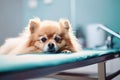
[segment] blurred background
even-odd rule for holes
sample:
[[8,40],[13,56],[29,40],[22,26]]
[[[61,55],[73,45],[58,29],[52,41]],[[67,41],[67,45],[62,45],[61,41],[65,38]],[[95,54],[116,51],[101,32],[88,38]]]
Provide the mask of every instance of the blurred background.
[[[69,19],[72,25],[74,32],[80,43],[81,45],[82,43],[83,48],[99,48],[106,49],[107,37],[108,36],[110,35],[111,37],[111,34],[107,33],[106,32],[102,30],[98,30],[98,28],[96,28],[100,25],[103,25],[117,33],[120,33],[120,0],[0,0],[0,45],[2,45],[5,39],[10,37],[14,37],[16,36],[27,26],[29,19],[33,18],[37,16],[40,17],[41,20],[49,19],[53,20],[57,20],[57,21],[61,18],[65,18]],[[112,62],[108,62],[108,72],[113,72],[120,67],[118,64],[120,61],[120,59],[118,59]],[[112,42],[113,48],[120,48],[120,39],[114,37]],[[95,65],[88,69],[82,69],[83,71],[88,70],[86,71],[92,70],[92,72],[97,72],[92,69],[95,69],[96,67]],[[114,63],[114,64],[111,63],[115,62]],[[117,64],[118,66],[115,65]]]
[[[75,34],[79,40],[80,44],[84,45],[83,46],[83,48],[94,48],[96,47],[105,45],[108,33],[107,33],[103,31],[97,30],[96,26],[99,26],[96,24],[101,24],[106,26],[108,28],[118,33],[120,32],[120,1],[118,0],[63,0],[65,1],[57,0],[9,0],[0,0],[0,45],[3,44],[4,40],[9,37],[14,37],[16,36],[27,26],[29,19],[33,18],[37,16],[42,20],[48,19],[55,20],[59,21],[60,18],[66,18],[70,20]],[[116,48],[119,48],[120,42],[120,40],[116,38],[113,39],[114,43],[114,47]]]

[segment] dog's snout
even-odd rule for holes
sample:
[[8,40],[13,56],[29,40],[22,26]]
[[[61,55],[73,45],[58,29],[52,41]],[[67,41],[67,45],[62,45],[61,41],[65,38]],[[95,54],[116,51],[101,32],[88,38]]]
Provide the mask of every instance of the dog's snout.
[[54,48],[54,44],[53,43],[49,43],[48,46],[50,49]]

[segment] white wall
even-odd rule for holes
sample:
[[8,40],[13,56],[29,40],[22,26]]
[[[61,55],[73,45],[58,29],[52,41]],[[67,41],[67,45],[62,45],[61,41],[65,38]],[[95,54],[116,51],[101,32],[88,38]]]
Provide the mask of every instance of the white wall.
[[22,8],[22,0],[0,0],[0,45],[3,44],[4,40],[9,37],[13,37],[17,35],[18,35],[19,31],[20,33],[23,27],[22,22],[23,16],[22,12],[23,14],[22,10],[23,6]]

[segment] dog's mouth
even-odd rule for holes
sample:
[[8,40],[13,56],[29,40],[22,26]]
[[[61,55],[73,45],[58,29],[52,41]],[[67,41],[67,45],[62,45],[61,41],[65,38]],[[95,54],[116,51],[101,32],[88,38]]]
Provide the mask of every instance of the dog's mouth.
[[45,51],[45,53],[50,54],[54,54],[58,53],[56,49],[47,49],[49,50]]
[[48,52],[53,53],[51,52],[56,52],[56,50],[54,49],[48,49]]

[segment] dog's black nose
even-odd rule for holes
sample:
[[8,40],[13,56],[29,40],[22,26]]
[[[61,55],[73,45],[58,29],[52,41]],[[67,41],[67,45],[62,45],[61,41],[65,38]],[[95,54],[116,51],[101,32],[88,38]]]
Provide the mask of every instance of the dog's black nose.
[[48,45],[49,49],[53,49],[54,48],[54,44],[53,43],[49,43]]

